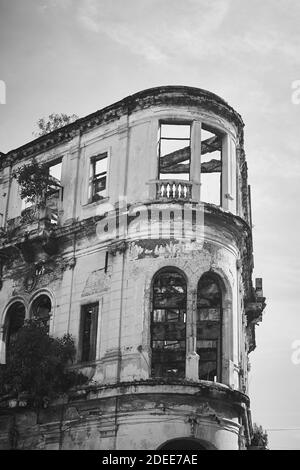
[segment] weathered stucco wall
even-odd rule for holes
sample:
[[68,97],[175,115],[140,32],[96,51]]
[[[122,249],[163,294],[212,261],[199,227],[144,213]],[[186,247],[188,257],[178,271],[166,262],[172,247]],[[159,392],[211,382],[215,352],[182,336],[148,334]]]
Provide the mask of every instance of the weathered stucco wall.
[[[251,291],[252,255],[251,229],[248,224],[245,171],[240,166],[244,161],[241,119],[226,103],[216,97],[177,88],[161,94],[144,95],[116,104],[99,114],[97,124],[93,115],[61,132],[61,143],[53,132],[49,137],[49,143],[39,139],[30,146],[13,152],[2,168],[2,194],[0,201],[3,229],[7,221],[21,216],[21,201],[16,181],[9,179],[9,173],[35,155],[42,164],[62,157],[62,185],[64,189],[59,215],[59,225],[53,229],[57,250],[51,254],[43,249],[44,237],[50,234],[40,225],[22,227],[22,233],[2,243],[3,263],[2,289],[0,295],[0,358],[5,358],[4,327],[8,307],[16,300],[23,302],[29,319],[33,302],[40,293],[46,293],[52,301],[50,333],[57,337],[70,332],[79,346],[81,307],[99,301],[96,357],[92,362],[83,364],[78,360],[73,367],[84,371],[90,378],[91,391],[83,391],[37,414],[25,408],[0,408],[0,448],[7,448],[156,449],[169,439],[193,437],[204,443],[207,448],[237,449],[244,445],[243,433],[250,424],[245,422],[245,400],[239,392],[247,393],[247,349],[244,301]],[[150,319],[153,276],[161,269],[168,266],[175,267],[183,273],[187,282],[187,366],[192,349],[197,303],[197,284],[203,273],[212,272],[220,277],[222,289],[222,384],[206,383],[204,389],[196,376],[189,372],[188,382],[177,386],[166,383],[148,388],[119,384],[151,380],[151,352]],[[191,158],[193,197],[187,201],[160,201],[152,186],[158,177],[157,135],[160,121],[186,121],[192,124]],[[225,135],[222,146],[222,187],[221,208],[201,204],[201,185],[200,162],[202,122],[217,129]],[[108,155],[107,198],[88,204],[90,158],[104,152]],[[125,226],[112,224],[120,195],[127,198],[122,215]],[[174,212],[171,225],[182,232],[181,225],[185,223],[185,237],[170,232],[170,218],[162,222],[158,212]],[[27,236],[34,249],[34,261],[26,262],[22,254],[22,245]],[[183,207],[189,211],[200,210],[202,218],[195,222],[180,219]],[[144,209],[146,217],[140,216]]]
[[92,390],[87,394],[75,397],[69,403],[59,404],[37,412],[20,409],[1,418],[0,445],[4,448],[10,448],[14,445],[19,449],[120,449],[134,449],[155,450],[170,440],[178,438],[193,438],[199,440],[206,449],[238,449],[243,443],[243,435],[239,420],[242,410],[240,397],[217,386],[212,394],[203,384],[201,391],[193,385],[160,384],[144,385],[137,383],[133,385],[126,385],[98,391]]

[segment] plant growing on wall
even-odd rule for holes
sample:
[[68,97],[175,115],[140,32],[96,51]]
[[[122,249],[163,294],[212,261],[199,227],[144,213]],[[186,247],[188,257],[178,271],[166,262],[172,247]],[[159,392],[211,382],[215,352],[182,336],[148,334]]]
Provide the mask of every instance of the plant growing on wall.
[[267,450],[268,448],[268,437],[267,432],[263,430],[262,426],[255,424],[254,423],[253,428],[253,436],[251,442],[251,447],[254,448],[262,450]]
[[49,173],[49,169],[47,165],[40,164],[33,159],[31,162],[23,165],[14,171],[13,176],[17,181],[21,189],[21,198],[38,206],[44,205],[47,193],[51,186],[61,187],[60,185]]
[[74,371],[68,370],[67,366],[73,362],[75,355],[75,348],[73,339],[69,334],[65,334],[62,338],[55,338],[48,335],[46,327],[37,319],[26,320],[24,326],[20,328],[11,344],[9,346],[7,365],[0,365],[0,396],[18,396],[25,393],[30,397],[31,403],[35,406],[40,406],[46,401],[57,397],[65,393],[73,386],[84,384],[88,379],[83,374]]
[[68,115],[64,113],[52,113],[46,118],[40,118],[37,122],[37,126],[38,130],[33,132],[33,135],[36,137],[42,136],[73,122],[78,119],[78,116],[74,114],[72,115]]

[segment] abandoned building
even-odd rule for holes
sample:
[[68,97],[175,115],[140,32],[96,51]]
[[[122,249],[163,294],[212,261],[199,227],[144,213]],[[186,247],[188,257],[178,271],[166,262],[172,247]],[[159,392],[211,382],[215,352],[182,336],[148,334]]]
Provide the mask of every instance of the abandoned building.
[[[244,124],[240,115],[221,98],[205,90],[182,86],[163,86],[142,91],[30,142],[1,156],[0,233],[1,284],[0,299],[0,361],[4,366],[11,338],[27,318],[41,317],[52,336],[59,337],[68,332],[74,337],[77,349],[76,361],[69,367],[87,374],[89,381],[37,412],[17,399],[0,401],[0,448],[35,449],[212,449],[246,449],[251,440],[252,428],[248,388],[249,354],[255,347],[255,326],[261,319],[265,304],[261,278],[252,283],[253,259],[250,189],[248,185],[243,133]],[[46,193],[44,206],[25,203],[13,171],[33,160],[46,167],[58,184]]]

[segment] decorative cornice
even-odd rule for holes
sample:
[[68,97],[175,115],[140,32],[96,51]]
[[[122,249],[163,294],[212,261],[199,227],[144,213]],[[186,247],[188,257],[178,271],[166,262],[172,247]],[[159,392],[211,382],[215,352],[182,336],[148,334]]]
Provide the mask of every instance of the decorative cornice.
[[[142,393],[170,393],[175,394],[180,393],[180,388],[183,388],[187,394],[201,398],[219,400],[225,400],[229,399],[232,405],[239,406],[243,403],[248,408],[251,404],[248,396],[240,391],[232,389],[225,385],[213,382],[203,381],[196,382],[183,379],[151,378],[132,381],[107,384],[90,384],[81,386],[76,391],[68,393],[72,402],[72,393],[76,399],[79,391],[84,394],[87,400],[90,398],[103,398],[111,396],[115,396],[131,394],[133,386],[135,390],[135,394]],[[161,388],[161,386],[165,387],[164,392]]]
[[242,136],[242,132],[244,124],[240,115],[224,100],[218,96],[208,91],[198,88],[182,86],[162,86],[160,87],[150,88],[129,96],[113,104],[77,120],[76,121],[49,133],[5,154],[0,154],[0,166],[4,167],[17,161],[32,157],[48,150],[58,145],[71,141],[76,135],[85,133],[102,124],[111,122],[117,120],[124,115],[130,115],[135,111],[148,108],[152,106],[195,106],[212,111],[230,121],[237,127],[239,136]]

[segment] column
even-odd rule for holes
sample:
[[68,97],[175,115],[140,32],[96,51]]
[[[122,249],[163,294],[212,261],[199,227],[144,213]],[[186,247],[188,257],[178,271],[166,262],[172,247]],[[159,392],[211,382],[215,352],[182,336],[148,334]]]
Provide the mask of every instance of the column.
[[198,201],[200,200],[200,178],[201,156],[201,121],[194,121],[192,125],[191,136],[191,151],[190,174],[190,180],[192,183],[192,199]]
[[186,380],[199,381],[199,356],[196,351],[197,337],[196,321],[197,315],[197,291],[193,290],[190,294],[190,298],[187,302],[187,329],[186,362]]
[[236,156],[235,145],[231,137],[227,134],[223,139],[222,146],[222,206],[224,209],[236,214]]

